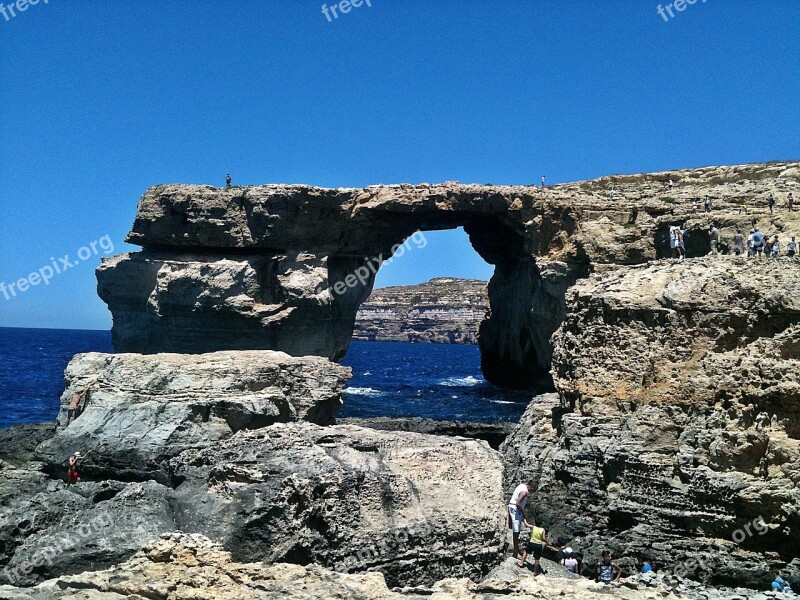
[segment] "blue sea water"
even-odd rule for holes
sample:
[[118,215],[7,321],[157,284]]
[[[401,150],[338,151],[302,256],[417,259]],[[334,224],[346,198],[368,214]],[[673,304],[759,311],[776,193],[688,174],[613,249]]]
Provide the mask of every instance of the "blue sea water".
[[421,417],[442,420],[479,421],[485,422],[518,421],[533,397],[532,393],[500,389],[486,382],[482,376],[480,368],[480,354],[477,346],[459,345],[353,341],[342,364],[352,367],[353,376],[345,389],[343,405],[337,413],[337,417]]
[[[353,368],[353,377],[345,390],[344,403],[336,415],[342,417],[421,417],[444,420],[485,421],[518,420],[531,398],[531,394],[502,390],[487,384],[481,376],[479,350],[473,346],[443,345],[354,341],[342,363]],[[0,429],[17,423],[54,421],[58,410],[60,397],[64,387],[63,371],[74,354],[91,351],[113,352],[110,331],[0,328]]]
[[54,421],[58,411],[60,397],[64,389],[64,371],[71,357],[78,353],[94,351],[103,352],[113,352],[110,331],[38,329],[0,328],[0,428],[5,428],[17,423]]

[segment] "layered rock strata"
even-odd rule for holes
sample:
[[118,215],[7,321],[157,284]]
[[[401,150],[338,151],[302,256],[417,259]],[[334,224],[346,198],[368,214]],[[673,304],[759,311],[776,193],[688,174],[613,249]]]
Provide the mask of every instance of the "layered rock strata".
[[[363,189],[326,189],[297,185],[278,185],[223,189],[206,186],[168,185],[150,188],[141,199],[129,241],[143,247],[143,251],[107,259],[98,270],[98,290],[114,315],[113,340],[118,352],[203,352],[234,349],[278,349],[294,355],[314,354],[338,360],[346,353],[359,305],[369,296],[380,261],[400,252],[423,252],[424,244],[415,232],[464,227],[475,250],[496,269],[489,286],[490,312],[480,327],[483,375],[490,381],[514,388],[550,384],[551,335],[563,320],[565,290],[602,264],[637,264],[670,255],[667,233],[671,224],[688,222],[690,254],[704,253],[709,247],[707,227],[711,217],[699,214],[695,206],[706,194],[713,198],[717,218],[727,227],[757,220],[765,232],[789,234],[799,225],[791,214],[768,214],[765,202],[770,193],[782,200],[788,191],[800,192],[799,163],[774,163],[613,177],[551,187],[438,184],[374,186]],[[662,182],[672,179],[676,186],[666,191]]]
[[360,340],[440,343],[449,344],[478,344],[478,329],[488,310],[487,282],[483,281],[452,278],[436,278],[420,285],[388,287],[375,290],[359,309],[356,318],[353,339]]
[[632,567],[638,557],[716,583],[763,584],[770,567],[781,567],[788,577],[800,578],[798,533],[800,523],[800,261],[787,259],[763,261],[710,256],[704,259],[610,268],[579,283],[568,294],[568,313],[554,340],[554,377],[560,398],[549,403],[533,403],[503,446],[507,488],[530,476],[540,483],[534,511],[553,536],[595,557],[606,546],[625,556]]

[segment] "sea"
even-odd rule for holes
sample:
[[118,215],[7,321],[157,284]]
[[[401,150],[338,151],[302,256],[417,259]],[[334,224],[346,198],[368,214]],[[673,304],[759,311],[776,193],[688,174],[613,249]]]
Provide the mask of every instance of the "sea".
[[[343,393],[343,404],[336,417],[420,417],[433,419],[479,422],[518,421],[534,393],[500,389],[486,382],[481,375],[479,350],[476,346],[353,341],[342,363],[352,368],[353,376]],[[46,422],[55,420],[64,386],[64,369],[75,354],[86,352],[113,352],[110,331],[0,328],[0,429],[24,422]]]

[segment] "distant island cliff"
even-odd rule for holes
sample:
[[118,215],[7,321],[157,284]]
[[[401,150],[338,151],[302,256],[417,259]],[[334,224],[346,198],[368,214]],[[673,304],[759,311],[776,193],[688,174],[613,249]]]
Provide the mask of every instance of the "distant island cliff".
[[478,328],[488,309],[489,305],[486,281],[454,278],[434,278],[427,282],[416,285],[390,287],[374,290],[366,302],[362,304],[357,314],[353,339],[373,341],[396,341],[453,344],[477,344]]

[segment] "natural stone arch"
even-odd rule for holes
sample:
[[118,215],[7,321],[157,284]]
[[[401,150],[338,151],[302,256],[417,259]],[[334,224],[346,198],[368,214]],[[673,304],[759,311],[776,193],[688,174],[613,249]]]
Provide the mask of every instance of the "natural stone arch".
[[358,307],[371,293],[375,272],[331,298],[330,290],[379,255],[389,256],[392,247],[417,232],[464,227],[474,248],[496,270],[489,284],[490,314],[480,327],[481,366],[488,381],[508,387],[549,386],[550,338],[563,319],[565,290],[600,263],[639,263],[655,257],[656,218],[664,214],[661,205],[652,211],[621,198],[611,202],[597,192],[602,182],[547,188],[461,184],[375,186],[363,189],[327,189],[295,185],[276,185],[222,189],[210,186],[167,185],[150,188],[142,198],[128,241],[143,247],[143,251],[109,258],[98,268],[98,290],[114,316],[113,339],[117,352],[167,352],[198,353],[218,350],[275,349],[294,355],[317,355],[339,360],[348,348]]

